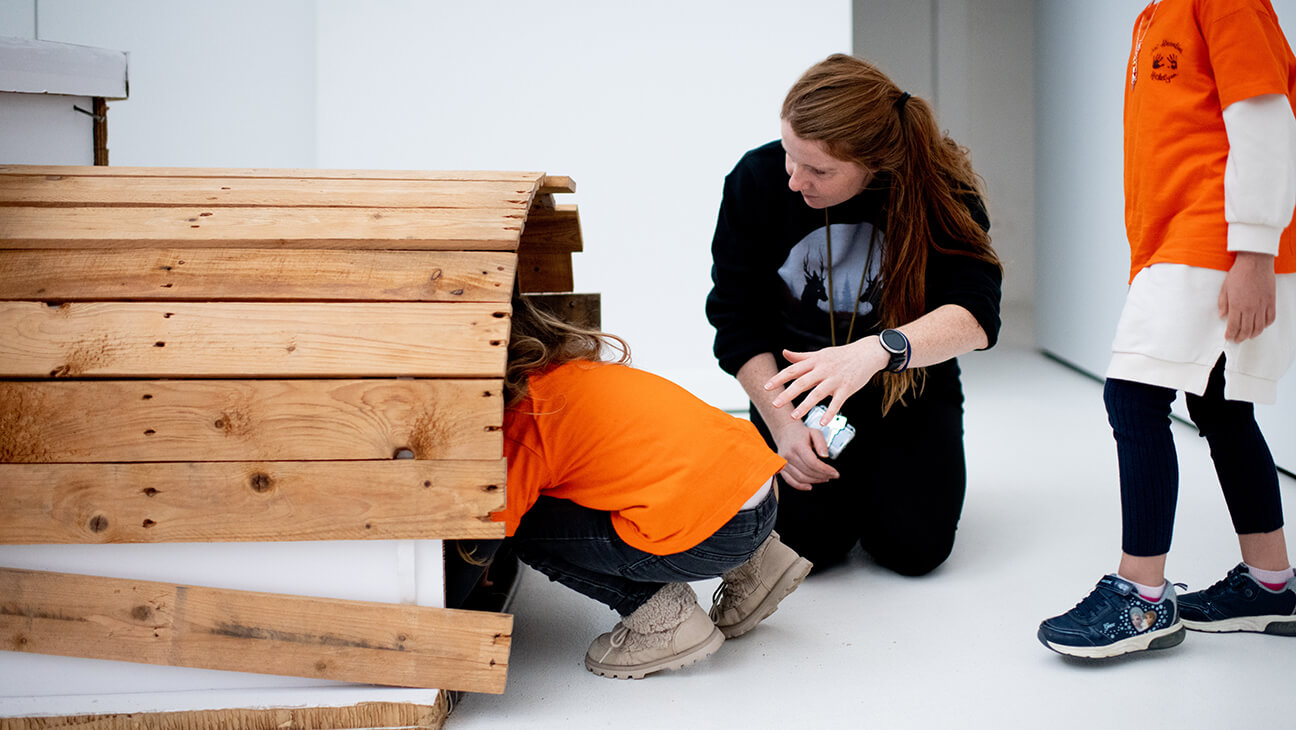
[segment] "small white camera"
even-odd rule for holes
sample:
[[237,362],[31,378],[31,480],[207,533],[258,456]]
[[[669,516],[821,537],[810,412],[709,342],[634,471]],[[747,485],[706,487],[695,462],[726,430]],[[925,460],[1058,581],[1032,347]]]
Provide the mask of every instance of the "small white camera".
[[820,421],[827,410],[826,406],[820,404],[812,408],[806,416],[805,421],[807,427],[818,430],[822,433],[827,443],[828,458],[835,459],[855,435],[855,428],[847,422],[846,418],[840,413],[834,416],[826,426],[820,425]]

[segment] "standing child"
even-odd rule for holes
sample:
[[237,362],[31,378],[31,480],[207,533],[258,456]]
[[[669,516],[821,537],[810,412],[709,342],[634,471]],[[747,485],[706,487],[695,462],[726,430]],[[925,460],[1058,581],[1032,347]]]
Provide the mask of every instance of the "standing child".
[[[628,350],[619,338],[579,328],[544,313],[515,295],[505,386],[504,438],[508,469],[506,508],[495,517],[505,523],[509,541],[519,559],[555,580],[616,610],[622,617],[613,630],[594,639],[584,661],[589,671],[612,678],[641,678],[648,673],[687,666],[717,651],[724,639],[741,635],[774,612],[780,600],[795,589],[812,567],[772,534],[777,507],[771,478],[785,463],[768,448],[752,424],[710,406],[669,381],[626,365]],[[710,616],[701,609],[688,582],[724,576]],[[602,348],[609,341],[623,352],[619,362],[601,362]]]
[[[1253,402],[1274,402],[1277,382],[1296,352],[1296,252],[1291,225],[1296,197],[1296,116],[1296,62],[1268,0],[1162,0],[1149,4],[1136,21],[1125,91],[1125,168],[1126,224],[1132,254],[1131,285],[1114,341],[1104,397],[1117,445],[1122,505],[1122,554],[1117,574],[1105,576],[1090,595],[1069,612],[1042,622],[1037,635],[1046,646],[1065,655],[1096,658],[1175,646],[1184,640],[1185,630],[1296,635],[1296,584],[1285,545],[1281,500],[1274,461],[1253,416]],[[1178,470],[1168,417],[1177,390],[1185,391],[1190,416],[1208,443],[1244,560],[1211,588],[1177,597],[1164,575],[1177,498]]]

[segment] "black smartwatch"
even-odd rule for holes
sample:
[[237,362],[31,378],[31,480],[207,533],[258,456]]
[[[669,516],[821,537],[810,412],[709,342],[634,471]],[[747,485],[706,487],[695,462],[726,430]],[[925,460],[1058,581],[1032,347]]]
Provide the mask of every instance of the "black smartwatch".
[[907,368],[911,353],[909,341],[903,333],[896,329],[884,329],[879,334],[879,341],[884,350],[890,354],[890,360],[883,370],[895,373],[901,372]]

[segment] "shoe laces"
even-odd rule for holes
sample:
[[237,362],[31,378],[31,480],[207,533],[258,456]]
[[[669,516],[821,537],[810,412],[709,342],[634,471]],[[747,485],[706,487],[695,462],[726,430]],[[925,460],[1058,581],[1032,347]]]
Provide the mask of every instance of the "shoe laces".
[[624,645],[631,630],[619,621],[612,631],[609,638],[609,647],[599,661],[606,661],[607,657],[614,651],[621,649]]
[[1245,587],[1246,575],[1241,569],[1234,567],[1225,577],[1200,592],[1204,597],[1213,598],[1217,598],[1230,592],[1230,589]]
[[734,569],[724,576],[712,596],[713,605],[726,609],[741,603],[749,595],[758,579],[758,572],[748,563]]
[[727,588],[728,582],[722,579],[721,581],[715,590],[712,596],[712,602],[714,606],[719,606],[723,607],[726,603],[727,596],[728,592]]
[[1117,594],[1116,590],[1105,583],[1100,583],[1085,597],[1076,604],[1073,610],[1092,610],[1096,607],[1095,604],[1109,604],[1113,597],[1107,594]]

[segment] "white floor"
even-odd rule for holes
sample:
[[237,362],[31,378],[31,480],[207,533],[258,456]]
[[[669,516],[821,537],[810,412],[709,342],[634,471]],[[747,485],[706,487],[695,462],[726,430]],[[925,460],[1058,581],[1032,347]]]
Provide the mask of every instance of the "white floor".
[[[1296,728],[1290,697],[1296,673],[1296,639],[1238,634],[1192,634],[1177,648],[1091,664],[1070,660],[1044,649],[1034,636],[1040,619],[1065,611],[1086,595],[1103,573],[1114,571],[1120,547],[1115,455],[1098,384],[1024,346],[1026,326],[1018,326],[995,350],[964,357],[969,492],[954,555],[937,573],[923,579],[905,579],[875,568],[865,557],[807,580],[767,622],[696,666],[635,681],[608,680],[586,672],[581,662],[588,643],[617,620],[611,611],[525,568],[516,599],[509,685],[503,696],[466,695],[445,724],[451,730],[590,727],[637,728],[1209,728]],[[1223,576],[1240,558],[1203,440],[1187,425],[1175,424],[1182,476],[1175,543],[1167,577],[1197,590]],[[1296,516],[1296,480],[1282,477],[1287,521]],[[695,585],[705,608],[716,582]]]

